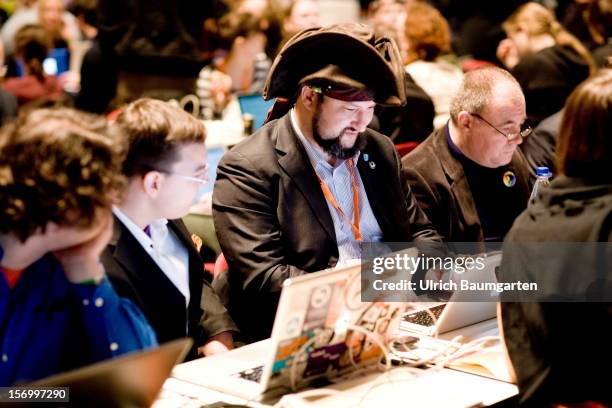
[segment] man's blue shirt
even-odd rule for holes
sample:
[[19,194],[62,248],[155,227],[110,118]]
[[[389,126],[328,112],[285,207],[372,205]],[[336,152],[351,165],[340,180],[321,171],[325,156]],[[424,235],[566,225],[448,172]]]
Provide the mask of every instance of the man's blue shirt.
[[[113,357],[125,353],[157,345],[155,334],[139,309],[128,300],[119,297],[105,277],[99,285],[83,284],[74,284],[68,281],[59,262],[51,254],[47,254],[24,271],[13,289],[9,287],[4,275],[0,273],[0,387],[30,381]],[[0,246],[0,261],[5,252]]]

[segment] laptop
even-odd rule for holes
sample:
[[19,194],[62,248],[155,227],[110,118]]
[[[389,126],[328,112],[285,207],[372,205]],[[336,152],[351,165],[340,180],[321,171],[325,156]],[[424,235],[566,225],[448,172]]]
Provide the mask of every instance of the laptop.
[[178,365],[171,373],[175,378],[250,400],[259,400],[306,386],[321,378],[336,378],[360,368],[375,370],[374,366],[379,362],[383,353],[374,338],[386,342],[396,333],[405,303],[361,302],[360,264],[356,263],[335,269],[305,275],[285,280],[279,302],[271,338],[224,353]]
[[64,373],[45,378],[28,385],[38,387],[69,387],[69,406],[104,407],[143,407],[152,405],[174,365],[182,361],[190,349],[192,341],[189,337],[168,342],[156,348],[139,351]]
[[[476,295],[472,292],[461,290],[455,290],[447,302],[423,303],[416,302],[412,304],[417,307],[413,310],[408,312],[403,318],[400,325],[401,330],[428,335],[434,335],[441,334],[487,320],[495,317],[499,295],[496,291],[480,292]],[[484,257],[484,267],[480,270],[475,268],[464,274],[461,278],[473,283],[497,283],[496,271],[501,262],[501,252],[493,252]],[[474,301],[475,297],[480,301]]]
[[[52,48],[43,62],[43,70],[46,75],[50,75],[57,76],[69,70],[70,66],[70,51],[66,48]],[[25,70],[22,62],[17,61],[16,66],[16,72],[17,76],[21,77],[25,75]]]
[[253,132],[259,129],[264,123],[268,115],[269,110],[274,104],[275,100],[273,99],[267,101],[263,99],[262,94],[251,94],[247,95],[238,95],[238,101],[242,115],[247,114],[251,115],[253,118],[253,123],[252,130]]

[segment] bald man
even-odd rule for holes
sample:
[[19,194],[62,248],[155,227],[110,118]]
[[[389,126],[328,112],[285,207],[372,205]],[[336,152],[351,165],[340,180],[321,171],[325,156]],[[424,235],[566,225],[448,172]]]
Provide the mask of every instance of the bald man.
[[[527,162],[518,147],[532,130],[524,125],[526,117],[525,98],[518,83],[508,72],[498,68],[485,68],[466,73],[461,87],[451,103],[451,118],[445,126],[431,134],[421,145],[402,160],[408,182],[419,204],[440,234],[449,242],[501,242],[515,219],[526,207],[530,192]],[[485,248],[477,244],[477,249]]]

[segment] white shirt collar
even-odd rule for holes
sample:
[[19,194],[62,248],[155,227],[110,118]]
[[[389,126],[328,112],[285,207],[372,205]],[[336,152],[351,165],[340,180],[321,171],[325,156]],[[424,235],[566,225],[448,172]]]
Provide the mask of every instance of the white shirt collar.
[[190,299],[189,278],[189,258],[188,251],[176,236],[170,232],[167,226],[167,219],[156,219],[149,224],[151,238],[140,228],[124,213],[117,207],[113,207],[113,213],[118,218],[155,262],[162,271],[180,292],[185,297],[186,307],[188,307]]
[[139,227],[124,213],[115,205],[112,210],[114,215],[119,219],[135,238],[145,249],[152,248],[153,244],[152,238],[150,237]]

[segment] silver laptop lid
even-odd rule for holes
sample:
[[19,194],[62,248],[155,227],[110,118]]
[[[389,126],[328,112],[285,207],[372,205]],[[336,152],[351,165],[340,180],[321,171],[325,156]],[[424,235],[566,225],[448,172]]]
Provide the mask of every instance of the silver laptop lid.
[[360,367],[376,364],[380,359],[383,353],[376,340],[385,343],[395,334],[403,311],[404,303],[370,302],[361,302],[361,294],[360,263],[355,263],[340,268],[313,273],[289,279],[284,282],[272,334],[272,340],[274,352],[272,364],[267,365],[263,374],[268,380],[267,389],[283,386],[302,386],[319,377],[335,377]]

